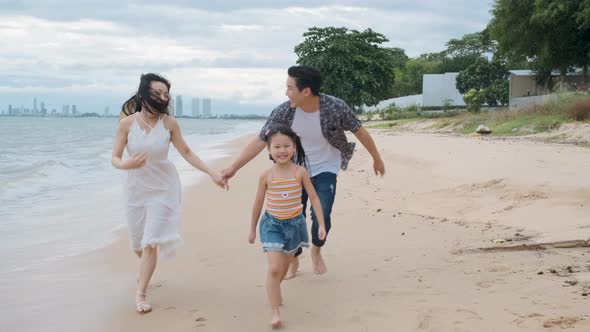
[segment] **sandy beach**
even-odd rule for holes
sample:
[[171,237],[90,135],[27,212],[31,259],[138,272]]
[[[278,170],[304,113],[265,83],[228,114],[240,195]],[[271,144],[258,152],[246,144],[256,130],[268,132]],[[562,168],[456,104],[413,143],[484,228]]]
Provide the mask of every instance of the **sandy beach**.
[[[340,173],[331,231],[324,253],[329,272],[319,277],[311,272],[309,253],[305,251],[298,277],[283,284],[285,331],[543,331],[590,331],[590,256],[587,241],[590,237],[590,177],[586,169],[590,162],[590,149],[575,146],[546,144],[513,139],[508,140],[423,134],[371,131],[385,161],[387,173],[382,179],[372,174],[372,160],[360,143],[347,171]],[[54,265],[54,271],[10,276],[0,282],[5,290],[2,301],[3,331],[268,331],[269,310],[264,287],[266,260],[258,242],[251,246],[247,240],[250,211],[259,173],[271,163],[263,152],[232,179],[228,193],[206,181],[184,191],[183,236],[185,243],[173,260],[160,260],[147,297],[155,311],[143,316],[134,311],[135,276],[139,261],[129,249],[125,232],[113,245],[90,254],[65,259]],[[231,158],[218,162],[218,168],[223,168]],[[242,141],[231,143],[235,152]]]

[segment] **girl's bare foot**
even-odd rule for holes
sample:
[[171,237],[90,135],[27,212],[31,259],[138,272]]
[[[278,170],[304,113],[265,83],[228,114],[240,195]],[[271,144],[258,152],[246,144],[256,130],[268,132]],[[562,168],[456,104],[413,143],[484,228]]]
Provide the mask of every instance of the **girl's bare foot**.
[[278,309],[274,309],[276,310],[273,310],[271,320],[271,326],[273,329],[277,329],[281,327],[282,327],[282,322],[280,316],[279,310]]

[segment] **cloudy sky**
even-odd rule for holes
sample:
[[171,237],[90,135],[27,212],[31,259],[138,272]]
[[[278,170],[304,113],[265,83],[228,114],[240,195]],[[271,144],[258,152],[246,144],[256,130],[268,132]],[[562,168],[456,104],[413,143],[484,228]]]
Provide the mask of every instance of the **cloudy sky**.
[[490,18],[491,0],[420,0],[414,1],[386,0],[282,1],[278,0],[232,1],[192,0],[141,1],[113,0],[0,0],[0,111],[8,109],[8,105],[31,107],[33,98],[44,101],[48,108],[61,110],[62,104],[77,104],[81,112],[102,112],[107,105],[113,113],[137,87],[141,73],[159,72],[172,81],[172,94],[183,94],[186,111],[190,97],[212,97],[214,113],[245,113],[268,114],[274,105],[285,100],[284,92],[286,69],[297,60],[292,48],[302,41],[302,34],[311,26],[332,26],[360,30],[370,28],[391,40],[387,46],[404,48],[409,56],[443,50],[447,40],[484,29]]

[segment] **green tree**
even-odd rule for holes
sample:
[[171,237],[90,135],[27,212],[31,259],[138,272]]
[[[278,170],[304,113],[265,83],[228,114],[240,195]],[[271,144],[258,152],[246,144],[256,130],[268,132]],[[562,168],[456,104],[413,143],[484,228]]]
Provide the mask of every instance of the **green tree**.
[[492,83],[498,80],[507,80],[509,73],[504,62],[500,61],[489,61],[484,58],[479,58],[477,62],[458,74],[456,81],[457,90],[463,94],[472,89],[484,89],[492,85]]
[[489,53],[495,51],[495,44],[490,38],[487,28],[485,31],[465,35],[459,39],[452,39],[447,42],[447,49],[443,51],[439,52],[423,54],[416,58],[407,60],[405,67],[395,69],[394,96],[404,96],[422,93],[423,74],[439,74],[449,72],[459,72],[467,68]]
[[459,55],[452,57],[446,57],[441,60],[436,69],[437,73],[459,72],[466,69],[466,68],[475,63],[480,59],[483,58],[482,55],[477,54],[469,54]]
[[421,94],[422,92],[423,74],[437,73],[437,66],[441,63],[435,60],[430,59],[425,55],[420,56],[420,57],[408,60],[405,67],[403,69],[397,68],[395,70],[395,80],[393,88],[394,92],[394,96],[403,96]]
[[357,112],[362,104],[370,106],[375,105],[381,101],[392,97],[392,87],[394,83],[394,68],[396,61],[394,55],[400,53],[380,46],[382,44],[389,41],[386,37],[369,29],[361,32],[344,28],[329,27],[325,28],[313,27],[303,34],[304,41],[295,46],[295,52],[298,57],[297,63],[314,66],[321,70],[323,77],[322,92],[336,96],[343,99]]
[[492,54],[496,53],[496,43],[492,40],[488,27],[482,31],[465,35],[460,39],[451,39],[446,44],[447,48],[445,52],[448,56],[453,57],[471,55],[475,54],[480,56],[488,53]]
[[456,79],[457,90],[464,94],[472,90],[479,92],[482,100],[490,106],[495,106],[499,104],[504,105],[508,103],[509,85],[507,80],[509,75],[505,62],[499,60],[489,61],[484,58],[480,58],[477,62],[466,69],[460,72]]
[[481,106],[483,102],[483,90],[471,89],[465,94],[463,98],[467,106],[467,110],[470,112],[478,112],[481,110]]
[[501,55],[509,59],[525,57],[532,60],[532,67],[537,73],[538,77],[548,86],[551,72],[557,68],[563,76],[574,66],[581,66],[586,68],[590,62],[590,35],[587,16],[579,13],[587,13],[586,10],[590,11],[588,1],[574,0],[496,0],[492,11],[493,17],[489,25],[491,34],[498,42],[498,49]]
[[391,54],[392,58],[392,62],[393,68],[404,68],[406,64],[409,60],[409,58],[406,54],[404,49],[398,48],[388,48],[388,49]]

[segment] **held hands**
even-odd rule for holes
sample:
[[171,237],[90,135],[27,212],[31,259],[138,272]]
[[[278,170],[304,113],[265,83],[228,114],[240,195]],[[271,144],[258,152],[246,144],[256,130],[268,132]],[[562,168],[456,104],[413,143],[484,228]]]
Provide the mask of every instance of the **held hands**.
[[149,155],[146,153],[136,153],[132,155],[124,162],[124,169],[136,169],[144,166],[149,158]]
[[325,240],[326,236],[326,230],[324,226],[319,226],[318,231],[318,236],[319,240]]
[[231,166],[227,168],[222,170],[221,173],[221,175],[226,182],[232,177],[235,175],[236,171]]
[[382,176],[385,174],[385,168],[384,163],[382,159],[374,159],[373,166],[375,174],[375,175]]
[[223,177],[220,173],[216,172],[214,172],[210,175],[212,180],[217,186],[218,186],[226,190],[229,190],[229,186],[227,180],[223,178]]
[[253,231],[251,230],[248,236],[248,240],[250,244],[253,244],[256,238],[256,232],[254,229]]

